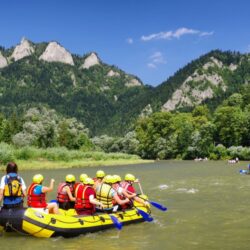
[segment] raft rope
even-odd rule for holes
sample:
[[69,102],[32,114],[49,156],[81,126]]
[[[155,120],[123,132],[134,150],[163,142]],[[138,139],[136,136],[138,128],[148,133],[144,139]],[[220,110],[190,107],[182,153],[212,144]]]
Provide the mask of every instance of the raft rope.
[[[70,222],[63,221],[59,219],[55,219],[54,217],[54,220],[65,224],[74,224],[79,223],[83,225],[85,222],[88,223],[96,223],[101,221],[104,222],[107,220],[108,220],[108,221],[112,219],[108,218],[105,218],[101,216],[98,216],[98,218],[100,219],[91,221],[84,219],[80,218],[76,221]],[[93,218],[95,217],[94,215]]]
[[[8,222],[6,223],[6,227],[9,227],[14,231],[21,235],[29,236],[33,236],[48,228],[48,227],[51,223],[54,224],[56,223],[56,221],[66,224],[74,224],[79,223],[82,225],[85,223],[83,222],[90,223],[95,223],[100,221],[105,222],[105,220],[111,220],[111,218],[105,218],[101,216],[98,216],[99,220],[90,221],[82,219],[78,219],[77,221],[71,222],[66,222],[58,219],[52,218],[51,219],[48,224],[47,224],[36,232],[32,233],[33,234],[23,232],[15,228],[12,224]],[[135,211],[135,213],[130,215],[123,213],[117,213],[118,216],[123,218],[125,217],[129,218],[134,216],[135,215],[139,215],[137,211]],[[147,209],[150,214],[151,210],[149,208]],[[93,218],[95,217],[94,215]]]
[[40,229],[36,232],[31,234],[32,233],[26,233],[19,230],[14,227],[13,226],[11,223],[7,222],[6,225],[7,226],[9,227],[14,231],[21,235],[30,236],[34,236],[34,235],[39,233],[45,229],[47,229],[50,224],[51,224],[52,220],[46,225],[44,225],[46,226]]

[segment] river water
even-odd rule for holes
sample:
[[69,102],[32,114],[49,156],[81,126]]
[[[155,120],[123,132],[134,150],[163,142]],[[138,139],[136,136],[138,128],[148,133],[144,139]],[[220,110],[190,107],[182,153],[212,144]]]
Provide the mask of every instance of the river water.
[[[250,205],[250,175],[239,175],[239,169],[244,168],[248,165],[245,161],[231,166],[224,162],[216,162],[210,161],[204,162],[182,161],[161,161],[152,164],[121,166],[117,167],[106,167],[102,169],[107,173],[123,175],[128,172],[132,173],[141,180],[144,193],[149,195],[150,200],[163,204],[168,207],[168,212],[163,212],[152,206],[152,215],[155,221],[124,226],[122,230],[111,229],[102,232],[84,235],[75,238],[65,239],[61,237],[57,238],[43,239],[20,235],[16,233],[3,233],[0,238],[0,249],[33,249],[37,250],[44,249],[84,249],[88,250],[97,249],[111,250],[116,249],[126,249],[130,250],[141,249],[168,249],[173,250],[182,249],[223,250],[250,249],[250,215],[249,211]],[[82,168],[55,170],[46,170],[38,171],[45,176],[45,184],[49,184],[49,179],[53,177],[57,184],[64,179],[66,174],[72,173],[78,177],[80,173],[84,172],[93,177],[99,168]],[[20,173],[28,186],[31,182],[32,176],[39,172],[31,171],[24,171]],[[49,195],[49,199],[55,199],[55,192]]]

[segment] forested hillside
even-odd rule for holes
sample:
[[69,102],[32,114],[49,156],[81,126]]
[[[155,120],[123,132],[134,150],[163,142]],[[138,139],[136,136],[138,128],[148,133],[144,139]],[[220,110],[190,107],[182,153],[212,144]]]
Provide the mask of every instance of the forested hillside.
[[[41,56],[45,49],[50,45],[46,43],[38,44],[34,44],[25,40],[33,50],[28,55],[24,53],[24,57],[20,58],[13,56],[14,52],[14,48],[8,49],[1,48],[0,53],[0,61],[1,63],[1,57],[7,61],[6,65],[0,63],[0,109],[3,114],[10,116],[13,112],[17,114],[24,114],[29,108],[43,105],[56,111],[67,117],[75,117],[86,125],[89,129],[92,135],[101,134],[120,134],[126,132],[137,118],[140,113],[148,103],[147,95],[151,92],[152,87],[144,86],[137,77],[127,74],[115,66],[111,66],[104,63],[100,60],[97,54],[91,53],[84,56],[73,55],[72,58],[74,65],[65,62],[59,59],[52,60],[48,57],[49,61],[41,60]],[[51,57],[57,52],[52,51]]]
[[249,55],[235,52],[223,52],[218,50],[212,51],[191,62],[157,87],[143,85],[139,78],[124,72],[116,66],[104,63],[94,51],[83,56],[73,55],[56,42],[42,43],[36,44],[23,38],[20,44],[15,47],[6,49],[0,46],[0,111],[7,119],[14,115],[21,117],[31,108],[43,106],[54,110],[66,118],[74,117],[88,128],[91,136],[106,134],[113,136],[122,136],[134,129],[135,122],[142,114],[146,115],[158,111],[191,111],[195,106],[205,104],[212,111],[234,92],[238,92],[243,85],[250,84],[250,70]]

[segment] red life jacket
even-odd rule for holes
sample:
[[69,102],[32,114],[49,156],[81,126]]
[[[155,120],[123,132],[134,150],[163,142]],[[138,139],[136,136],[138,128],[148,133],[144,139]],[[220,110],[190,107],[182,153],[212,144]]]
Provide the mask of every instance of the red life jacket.
[[128,191],[132,193],[136,193],[136,191],[132,184],[126,181],[122,181],[120,184],[122,188],[126,191]]
[[[130,195],[130,192],[134,193],[135,191],[135,190],[131,183],[130,183],[126,181],[122,181],[121,183],[120,181],[120,185],[126,192],[127,190]],[[122,209],[132,208],[131,207],[131,203],[126,203],[122,205]],[[134,190],[134,192],[131,191]]]
[[65,202],[70,202],[69,196],[68,195],[66,191],[63,191],[63,189],[66,185],[67,186],[70,188],[70,192],[71,192],[73,196],[74,189],[73,191],[73,185],[71,185],[67,183],[60,183],[57,191],[57,198],[58,202],[62,203]]
[[74,197],[76,197],[76,192],[75,192],[78,186],[79,185],[83,185],[82,182],[76,182],[74,185],[73,189],[74,191]]
[[47,206],[46,200],[45,197],[45,193],[37,194],[34,193],[34,188],[40,184],[34,183],[33,183],[29,186],[27,194],[27,204],[29,207],[40,208],[46,208]]
[[75,191],[76,196],[75,194],[76,199],[75,204],[75,209],[79,211],[84,211],[88,212],[92,214],[95,212],[95,206],[91,203],[90,202],[89,197],[86,191],[87,191],[87,189],[91,188],[90,186],[81,184],[82,185],[78,185],[76,190]]

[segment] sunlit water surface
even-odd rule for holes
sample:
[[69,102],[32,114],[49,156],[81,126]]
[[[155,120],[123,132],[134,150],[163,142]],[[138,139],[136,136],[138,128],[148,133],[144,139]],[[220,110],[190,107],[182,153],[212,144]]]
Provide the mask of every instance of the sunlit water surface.
[[[3,233],[0,238],[0,249],[33,249],[37,250],[44,249],[84,249],[88,250],[95,249],[111,250],[116,249],[168,249],[172,250],[179,249],[196,249],[209,250],[216,249],[220,250],[225,249],[250,249],[250,175],[239,175],[239,169],[244,168],[248,165],[246,162],[230,165],[224,162],[216,162],[210,161],[204,162],[182,161],[161,161],[152,164],[111,167],[103,168],[106,173],[123,175],[128,172],[135,174],[141,181],[144,193],[148,194],[149,198],[168,207],[168,211],[164,212],[152,207],[153,222],[148,222],[124,226],[122,231],[112,229],[97,233],[84,235],[74,238],[66,239],[61,237],[57,238],[43,239],[20,235],[16,233]],[[53,177],[57,184],[64,179],[66,174],[71,173],[78,177],[80,173],[84,172],[93,177],[98,168],[79,168],[64,170],[44,170],[40,171],[45,177],[45,184],[49,185],[49,179]],[[24,171],[20,173],[29,186],[32,176],[38,172],[31,171]],[[55,192],[47,197],[53,200],[56,196]]]

